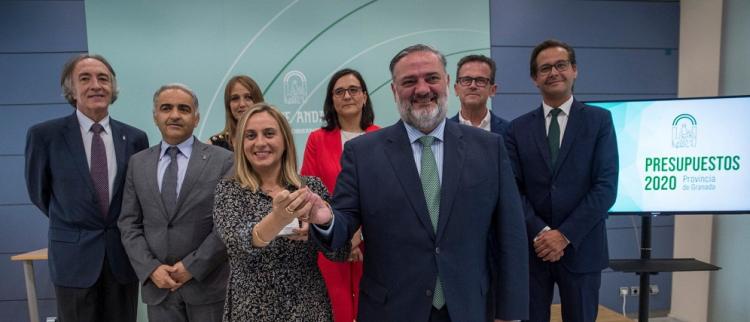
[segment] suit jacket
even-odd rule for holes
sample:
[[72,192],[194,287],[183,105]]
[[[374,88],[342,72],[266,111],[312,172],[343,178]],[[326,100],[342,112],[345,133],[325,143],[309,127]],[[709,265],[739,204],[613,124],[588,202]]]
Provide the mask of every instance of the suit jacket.
[[[524,319],[528,313],[528,256],[521,203],[513,178],[511,166],[501,137],[482,130],[450,122],[445,123],[443,172],[439,221],[436,233],[432,227],[411,146],[403,122],[399,123],[353,140],[346,144],[342,158],[342,171],[338,178],[333,204],[335,217],[331,235],[324,239],[316,229],[312,229],[312,235],[324,248],[337,249],[345,246],[360,224],[367,241],[363,276],[360,284],[359,321],[427,321],[432,307],[432,292],[439,272],[452,321],[480,321],[486,319],[487,295],[490,285],[489,261],[494,259],[500,268],[499,281],[495,287],[497,316],[506,319]],[[489,242],[496,243],[499,254],[491,259],[488,255]]]
[[[301,175],[310,176],[316,176],[320,178],[330,193],[333,193],[335,187],[336,179],[341,169],[341,165],[340,161],[343,149],[341,137],[341,131],[338,127],[330,131],[323,129],[318,129],[309,134],[304,152],[303,163],[301,170]],[[375,125],[370,125],[365,132],[372,132],[381,128]]]
[[229,270],[225,246],[215,232],[212,215],[214,200],[214,190],[219,180],[232,172],[233,154],[225,149],[203,143],[195,139],[176,207],[174,216],[169,216],[162,201],[157,181],[157,166],[160,153],[160,143],[135,155],[131,159],[126,181],[122,212],[119,222],[123,243],[142,286],[142,298],[145,304],[154,305],[161,303],[169,293],[169,289],[159,289],[150,279],[150,274],[161,264],[173,265],[181,260],[193,278],[177,290],[188,304],[201,304],[214,303],[225,298]]
[[[589,106],[574,100],[570,112],[555,168],[549,166],[549,149],[546,136],[545,117],[542,106],[512,121],[506,136],[506,141],[520,191],[525,200],[527,233],[531,241],[545,226],[559,230],[570,242],[560,263],[573,273],[598,272],[608,266],[608,251],[605,222],[608,210],[615,202],[618,176],[618,154],[615,132],[610,112],[601,108]],[[530,255],[532,271],[544,263],[534,254],[532,246]]]
[[[490,131],[494,133],[499,134],[504,136],[510,123],[506,120],[494,114],[492,110],[487,110],[490,114]],[[454,117],[450,118],[450,120],[460,124],[459,114],[457,113]]]
[[91,177],[77,116],[74,112],[69,116],[40,123],[30,128],[27,133],[25,156],[25,178],[30,199],[49,219],[49,265],[52,281],[55,285],[63,287],[87,288],[93,285],[100,275],[106,254],[108,265],[119,283],[135,282],[136,278],[120,241],[120,233],[116,224],[120,213],[122,197],[122,188],[130,156],[148,146],[147,136],[144,132],[110,118],[110,124],[115,152],[117,167],[108,214],[104,217],[99,209],[97,196]]

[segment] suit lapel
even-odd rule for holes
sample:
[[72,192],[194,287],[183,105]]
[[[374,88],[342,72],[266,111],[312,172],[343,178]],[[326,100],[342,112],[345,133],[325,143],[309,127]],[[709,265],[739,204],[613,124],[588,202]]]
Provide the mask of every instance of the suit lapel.
[[566,127],[558,157],[553,173],[556,174],[561,165],[572,148],[576,139],[577,138],[583,123],[583,117],[582,113],[584,112],[581,104],[574,100],[569,113]]
[[201,142],[195,137],[191,154],[183,181],[181,186],[173,219],[180,213],[181,207],[186,201],[190,192],[197,182],[199,177],[210,158],[210,154],[207,153],[208,145]]
[[[115,189],[112,194],[112,199],[114,200],[116,195],[120,193],[124,186],[122,183],[124,180],[126,164],[127,164],[126,156],[127,142],[128,139],[123,132],[123,128],[121,124],[110,117],[110,125],[112,138],[115,151],[117,165],[113,188]],[[110,203],[110,208],[113,206]]]
[[93,197],[95,197],[95,191],[91,177],[85,150],[81,133],[80,126],[75,113],[73,113],[67,120],[65,129],[63,134],[70,153],[72,162],[75,164],[75,168],[81,173],[81,178],[85,178],[84,183],[87,186]]
[[462,171],[465,157],[464,150],[464,143],[461,131],[457,124],[450,122],[446,122],[445,126],[443,147],[444,151],[443,158],[443,166],[440,197],[440,211],[437,230],[437,240],[439,240],[443,234],[450,217],[453,202],[461,179],[460,174]]
[[394,125],[382,131],[388,131],[385,152],[392,168],[411,206],[423,227],[434,239],[435,233],[430,219],[420,181],[414,160],[412,148],[402,121],[399,121]]
[[[165,219],[169,220],[169,216],[166,210],[166,208],[161,197],[160,187],[158,185],[158,165],[161,148],[161,141],[159,143],[149,148],[146,153],[145,158],[145,163],[144,168],[148,169],[146,174],[148,178],[144,178],[147,182],[148,196],[152,196],[155,198],[160,211],[165,218]],[[140,180],[140,178],[135,178],[135,180]]]

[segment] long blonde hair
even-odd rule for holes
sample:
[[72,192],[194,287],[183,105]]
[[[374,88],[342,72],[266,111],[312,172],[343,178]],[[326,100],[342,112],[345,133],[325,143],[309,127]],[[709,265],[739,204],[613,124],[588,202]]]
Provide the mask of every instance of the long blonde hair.
[[264,102],[264,98],[259,86],[251,77],[244,75],[237,75],[230,79],[225,87],[224,96],[225,118],[225,128],[220,132],[214,135],[224,137],[225,135],[229,146],[233,146],[233,140],[237,131],[237,124],[239,120],[235,120],[230,106],[231,94],[233,88],[235,84],[240,84],[250,91],[250,95],[254,103],[260,103]]
[[275,107],[266,103],[257,103],[252,106],[242,117],[238,123],[237,130],[235,134],[233,146],[235,155],[235,174],[234,178],[239,182],[241,186],[249,189],[253,192],[257,192],[261,184],[261,179],[245,155],[243,146],[245,135],[244,130],[248,121],[253,115],[265,112],[272,116],[277,122],[284,140],[285,148],[281,160],[280,182],[284,185],[292,185],[298,188],[302,186],[302,180],[298,173],[296,151],[291,129],[290,125],[282,113]]

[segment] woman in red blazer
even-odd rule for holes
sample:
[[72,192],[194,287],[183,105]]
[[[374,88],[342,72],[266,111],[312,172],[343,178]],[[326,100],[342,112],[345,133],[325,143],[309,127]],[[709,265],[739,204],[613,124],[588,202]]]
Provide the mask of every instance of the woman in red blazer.
[[[350,69],[342,69],[334,74],[328,84],[324,106],[324,114],[325,124],[322,128],[312,132],[309,137],[305,149],[301,174],[305,176],[316,176],[322,179],[329,192],[333,194],[337,177],[341,169],[340,163],[344,142],[380,128],[373,124],[374,113],[364,80],[358,71]],[[348,263],[333,262],[318,254],[318,264],[327,286],[332,305],[335,322],[352,322],[356,317],[359,292],[359,282],[362,274],[363,244],[360,230],[352,238],[352,250]]]

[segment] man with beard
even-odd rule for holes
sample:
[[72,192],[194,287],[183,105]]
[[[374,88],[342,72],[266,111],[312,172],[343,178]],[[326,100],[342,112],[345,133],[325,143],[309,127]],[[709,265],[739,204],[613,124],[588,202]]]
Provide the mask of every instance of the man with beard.
[[610,111],[584,104],[574,99],[572,92],[577,73],[575,52],[568,44],[555,40],[547,40],[538,45],[532,52],[530,60],[530,76],[542,95],[542,105],[512,121],[506,136],[508,149],[521,194],[524,196],[526,224],[530,247],[530,277],[531,312],[529,321],[549,321],[554,285],[558,286],[561,301],[563,321],[596,321],[602,269],[608,266],[608,254],[605,221],[609,208],[615,203],[618,175],[618,155],[616,138]]
[[[510,162],[501,137],[482,130],[445,121],[449,77],[445,69],[445,57],[435,49],[421,44],[408,47],[397,54],[390,63],[392,79],[391,87],[401,118],[396,124],[348,142],[342,156],[342,171],[337,180],[332,211],[316,200],[307,220],[316,224],[311,236],[326,250],[342,249],[360,225],[368,243],[361,286],[358,321],[487,321],[487,294],[493,287],[495,320],[526,319],[528,312],[528,257],[521,202],[513,177]],[[490,285],[490,260],[498,268],[497,283]],[[490,243],[497,252],[496,256],[489,256]]]

